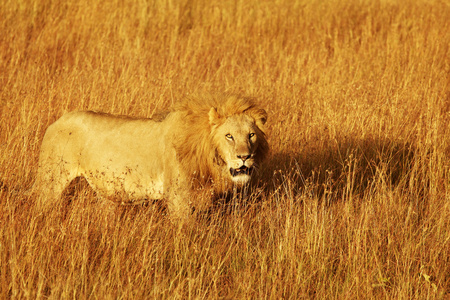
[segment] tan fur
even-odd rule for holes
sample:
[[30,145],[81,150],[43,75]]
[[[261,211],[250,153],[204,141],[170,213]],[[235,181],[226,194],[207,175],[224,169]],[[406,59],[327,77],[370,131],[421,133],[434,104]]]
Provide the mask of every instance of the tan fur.
[[42,143],[36,185],[44,195],[40,197],[42,206],[53,205],[67,185],[77,176],[84,176],[92,187],[102,195],[125,202],[131,202],[154,199],[167,199],[169,211],[173,216],[183,218],[189,214],[191,205],[197,205],[198,197],[192,195],[196,190],[210,188],[213,193],[223,193],[237,186],[246,185],[268,152],[268,145],[264,132],[264,124],[267,118],[266,112],[257,106],[251,99],[228,95],[218,96],[211,95],[204,97],[188,97],[169,112],[156,119],[120,117],[88,111],[72,112],[63,116],[48,128]]

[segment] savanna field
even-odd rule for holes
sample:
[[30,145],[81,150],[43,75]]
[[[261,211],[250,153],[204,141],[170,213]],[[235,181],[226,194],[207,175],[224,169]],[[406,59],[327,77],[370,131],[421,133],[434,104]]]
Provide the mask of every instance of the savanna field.
[[[256,1],[157,0],[153,1],[88,1],[6,0],[0,4],[0,298],[35,299],[448,299],[450,290],[450,3],[442,0]],[[188,94],[216,91],[252,96],[268,111],[267,134],[272,151],[260,173],[260,184],[245,202],[237,198],[214,207],[209,213],[199,214],[191,225],[180,228],[170,221],[162,204],[118,206],[111,218],[85,180],[76,181],[42,221],[34,207],[40,191],[31,192],[37,169],[40,144],[47,127],[66,112],[85,109],[150,118],[155,112],[166,109]]]

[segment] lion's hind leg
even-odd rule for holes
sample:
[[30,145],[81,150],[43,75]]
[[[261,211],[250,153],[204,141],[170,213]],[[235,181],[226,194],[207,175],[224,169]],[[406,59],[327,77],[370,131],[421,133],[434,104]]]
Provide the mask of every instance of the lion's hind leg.
[[44,213],[58,205],[60,198],[63,192],[74,179],[80,175],[77,169],[71,163],[61,160],[56,162],[49,159],[40,164],[34,188],[35,194],[37,194],[37,202],[36,208],[39,213]]

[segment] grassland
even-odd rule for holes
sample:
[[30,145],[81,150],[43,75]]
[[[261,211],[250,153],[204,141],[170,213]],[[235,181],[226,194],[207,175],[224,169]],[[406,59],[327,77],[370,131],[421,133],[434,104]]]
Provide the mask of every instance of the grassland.
[[[306,298],[329,299],[444,299],[450,296],[450,54],[450,7],[447,1],[432,0],[266,1],[217,1],[195,0],[116,1],[7,0],[0,3],[0,298],[107,299],[171,298],[176,299],[293,299]],[[67,111],[84,109],[148,117],[194,91],[224,91],[253,96],[269,111],[268,132],[272,152],[262,173],[262,189],[237,207],[219,207],[206,218],[197,218],[196,225],[177,230],[157,205],[118,208],[112,220],[107,218],[93,191],[83,182],[76,184],[42,223],[32,207],[37,196],[27,193],[34,181],[40,144],[46,127]]]

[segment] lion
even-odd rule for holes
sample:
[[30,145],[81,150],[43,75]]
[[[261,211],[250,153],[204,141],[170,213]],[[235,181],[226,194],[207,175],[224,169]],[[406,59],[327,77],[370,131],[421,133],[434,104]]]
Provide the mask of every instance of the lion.
[[194,197],[197,190],[209,189],[213,195],[224,194],[235,188],[248,186],[267,154],[269,149],[264,128],[267,118],[267,113],[255,103],[253,99],[234,95],[207,95],[209,96],[187,97],[167,112],[159,113],[153,118],[135,118],[90,111],[79,111],[67,113],[47,128],[43,139],[39,159],[39,165],[36,183],[43,195],[39,198],[41,207],[52,207],[70,182],[78,177],[84,177],[90,186],[100,195],[124,203],[140,203],[144,201],[165,199],[170,217],[186,219],[202,197]]

